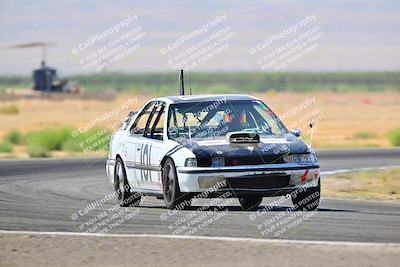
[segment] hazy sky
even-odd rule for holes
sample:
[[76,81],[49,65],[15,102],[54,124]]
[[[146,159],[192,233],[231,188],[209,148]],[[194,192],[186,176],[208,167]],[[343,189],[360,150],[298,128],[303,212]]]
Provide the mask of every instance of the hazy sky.
[[[101,57],[101,53],[93,56],[94,52],[120,38],[123,34],[136,29],[132,37],[138,39],[132,41],[137,47],[119,59],[105,65],[105,69],[111,71],[137,72],[148,71],[171,71],[174,65],[171,60],[180,61],[173,57],[184,57],[183,52],[196,44],[198,50],[205,49],[206,40],[211,40],[214,32],[222,32],[218,38],[227,37],[217,46],[205,53],[214,52],[209,58],[196,62],[195,71],[263,71],[262,65],[267,64],[277,57],[276,50],[283,47],[288,51],[295,48],[297,44],[303,44],[301,51],[310,48],[310,53],[302,53],[300,57],[295,57],[296,53],[276,60],[286,63],[282,66],[282,70],[319,71],[400,70],[400,1],[213,1],[209,0],[195,1],[88,1],[66,0],[52,1],[0,0],[0,74],[23,74],[30,75],[30,71],[39,65],[41,54],[40,49],[6,49],[8,45],[25,42],[40,41],[54,42],[56,46],[49,48],[47,62],[52,66],[56,66],[62,74],[80,73],[95,70],[85,65],[89,61],[87,57],[83,63],[79,61],[92,54],[91,60]],[[132,20],[127,26],[120,26],[119,30],[91,43],[87,49],[87,42],[97,34],[105,33],[128,18]],[[314,18],[302,26],[298,27],[296,33],[284,31],[307,18]],[[271,37],[281,34],[279,38],[264,49],[260,45]],[[210,26],[206,32],[201,32],[202,27],[218,20],[217,25]],[[80,45],[81,52],[75,55],[71,51]],[[313,29],[317,32],[310,35],[302,35]],[[267,59],[261,64],[260,60],[267,55],[272,56]],[[159,51],[165,47],[169,53],[163,54]],[[256,48],[256,54],[251,54],[251,48]],[[296,38],[303,41],[296,44]],[[128,51],[126,47],[120,51]]]

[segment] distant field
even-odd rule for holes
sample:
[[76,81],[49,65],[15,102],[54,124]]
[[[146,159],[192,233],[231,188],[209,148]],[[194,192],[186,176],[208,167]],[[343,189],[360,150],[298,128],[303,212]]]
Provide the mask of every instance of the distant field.
[[[321,148],[364,147],[391,147],[387,134],[392,130],[400,127],[400,92],[351,92],[346,93],[330,92],[282,92],[270,91],[265,93],[255,93],[251,94],[264,100],[282,119],[289,128],[300,128],[303,132],[303,139],[314,147]],[[53,98],[23,98],[19,100],[5,101],[0,102],[0,107],[5,111],[0,114],[0,142],[5,135],[15,129],[24,134],[41,129],[50,128],[71,127],[77,129],[85,129],[89,127],[106,127],[117,124],[123,119],[130,110],[137,110],[142,104],[153,96],[132,93],[121,93],[106,99],[91,99],[69,96],[64,99],[60,96]],[[24,155],[26,148],[16,145],[13,151],[14,155]],[[314,126],[311,130],[308,126],[310,122],[314,122]],[[4,152],[10,147],[3,147]]]
[[[308,73],[301,72],[279,73],[249,72],[226,73],[220,72],[212,73],[186,73],[185,79],[187,88],[192,87],[194,92],[221,93],[281,91],[309,92],[324,91],[346,92],[361,91],[380,91],[389,90],[400,91],[400,72],[370,72],[354,73],[350,72]],[[111,73],[103,73],[95,75],[82,75],[69,77],[70,79],[78,81],[84,90],[89,91],[96,91],[113,90],[160,95],[171,94],[176,94],[178,86],[177,74],[172,72],[167,73],[147,73],[133,74]],[[7,89],[28,88],[31,86],[31,77],[9,77],[0,77],[0,92]]]

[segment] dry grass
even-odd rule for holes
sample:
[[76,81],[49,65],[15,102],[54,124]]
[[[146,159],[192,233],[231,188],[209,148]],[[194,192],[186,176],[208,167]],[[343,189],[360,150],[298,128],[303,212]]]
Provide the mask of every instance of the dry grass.
[[[320,110],[323,117],[320,121],[316,121],[312,138],[313,147],[352,147],[373,146],[386,147],[391,146],[387,138],[387,133],[392,129],[400,127],[400,93],[391,92],[369,93],[335,93],[331,92],[315,93],[268,93],[255,95],[262,99],[280,116],[297,106],[306,100],[315,98],[316,103],[311,105],[286,119],[285,122],[289,128],[298,127],[307,130],[306,121],[299,123],[300,119],[316,109]],[[25,133],[29,131],[50,127],[69,126],[78,128],[83,126],[117,107],[126,104],[129,98],[137,97],[138,102],[127,109],[123,109],[117,114],[97,124],[97,126],[108,126],[125,117],[129,110],[138,108],[146,101],[152,97],[148,96],[138,96],[125,94],[118,96],[115,100],[106,101],[79,99],[54,100],[50,99],[27,99],[3,102],[3,106],[16,106],[20,113],[9,115],[3,113],[0,117],[0,138],[13,129],[17,129]],[[357,133],[365,132],[370,134],[365,138],[357,138]],[[307,142],[311,141],[311,137],[304,137]]]
[[368,171],[357,171],[329,176],[322,178],[322,195],[326,197],[356,198],[359,199],[382,200],[400,200],[400,168],[389,168],[391,169]]
[[0,114],[11,115],[20,113],[19,112],[19,110],[17,106],[15,105],[11,105],[5,106],[1,105],[0,108]]
[[[281,116],[286,112],[308,99],[315,97],[315,103],[303,110],[298,112],[297,116],[292,116],[285,120],[286,125],[290,128],[294,126],[301,126],[304,132],[307,128],[304,122],[298,125],[298,120],[316,109],[320,109],[323,118],[315,123],[314,131],[312,141],[313,147],[323,147],[327,148],[334,147],[386,147],[390,146],[387,136],[390,130],[400,127],[400,93],[393,92],[365,93],[341,93],[326,92],[322,93],[272,93],[259,95],[277,114]],[[368,132],[370,138],[356,138],[359,132]],[[310,142],[310,138],[305,138],[306,141]]]
[[19,114],[10,116],[2,115],[0,118],[0,136],[2,137],[8,132],[12,130],[17,129],[24,133],[42,128],[67,126],[76,127],[85,127],[86,124],[93,121],[116,108],[121,107],[120,112],[95,125],[102,126],[107,126],[125,117],[130,110],[137,109],[146,101],[151,97],[137,96],[138,102],[126,108],[123,107],[129,99],[135,98],[135,95],[120,95],[114,100],[106,101],[75,99],[58,100],[44,99],[39,100],[35,99],[31,100],[25,99],[8,103],[18,106],[19,110]]

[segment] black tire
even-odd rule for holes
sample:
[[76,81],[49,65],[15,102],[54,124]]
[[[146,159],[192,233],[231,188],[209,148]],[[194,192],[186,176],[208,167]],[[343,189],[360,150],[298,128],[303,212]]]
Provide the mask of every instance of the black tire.
[[191,203],[191,199],[186,195],[180,192],[179,184],[178,182],[178,178],[175,165],[172,159],[167,159],[164,164],[162,171],[163,191],[163,195],[165,204],[168,209],[173,209],[177,208],[180,209],[184,209],[190,207]]
[[319,205],[320,201],[320,196],[321,188],[320,179],[317,187],[314,187],[308,188],[304,191],[297,194],[291,194],[292,202],[294,206],[297,210],[308,211],[312,211],[317,209]]
[[116,199],[118,204],[122,207],[130,207],[134,206],[135,207],[139,206],[141,199],[140,193],[136,192],[131,192],[131,188],[128,182],[125,168],[123,162],[120,158],[117,158],[114,170],[114,189],[116,193]]
[[261,204],[262,200],[262,196],[243,196],[245,197],[240,197],[239,200],[241,207],[245,210],[257,210],[258,206]]

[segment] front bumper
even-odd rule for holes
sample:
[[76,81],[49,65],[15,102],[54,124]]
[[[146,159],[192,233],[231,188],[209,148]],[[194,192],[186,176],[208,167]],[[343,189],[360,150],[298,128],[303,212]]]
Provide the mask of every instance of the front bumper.
[[283,195],[289,193],[297,188],[304,187],[317,187],[320,176],[319,163],[309,164],[287,163],[285,164],[276,164],[254,165],[240,166],[218,167],[178,167],[177,170],[180,188],[181,192],[201,192],[206,190],[222,180],[226,181],[226,186],[218,189],[216,193],[220,192],[233,191],[236,195],[249,194],[260,194],[265,196],[278,195]]
[[108,159],[106,162],[106,170],[107,176],[111,184],[112,183],[114,182],[114,170],[116,161],[113,159]]

